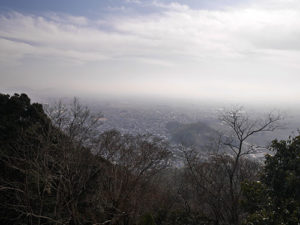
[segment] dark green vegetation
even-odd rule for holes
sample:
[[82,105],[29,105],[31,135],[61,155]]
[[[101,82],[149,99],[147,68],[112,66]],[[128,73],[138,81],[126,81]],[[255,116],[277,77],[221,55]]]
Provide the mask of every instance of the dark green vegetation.
[[[91,114],[87,108],[83,107],[76,101],[69,107],[59,104],[45,113],[42,105],[34,103],[24,94],[11,96],[0,94],[0,174],[0,224],[87,224],[154,225],[243,224],[298,224],[300,201],[299,197],[300,183],[300,136],[289,141],[273,142],[274,156],[268,156],[264,166],[244,157],[253,150],[252,146],[245,145],[245,140],[254,133],[274,130],[277,119],[270,116],[267,120],[251,122],[236,111],[222,116],[223,120],[233,132],[233,136],[220,139],[216,146],[232,151],[232,155],[220,153],[214,149],[214,154],[205,160],[194,149],[182,148],[185,164],[184,168],[176,169],[171,167],[172,154],[167,143],[151,135],[126,135],[114,130],[99,134],[96,129],[101,125],[98,115]],[[186,129],[198,133],[199,124],[175,129],[179,132]]]
[[246,225],[247,224],[286,224],[290,225],[295,224],[299,224],[300,220],[300,136],[299,136],[287,141],[274,141],[272,147],[275,152],[275,155],[266,157],[265,165],[261,173],[260,180],[259,182],[246,182],[243,187],[245,198],[244,202],[245,208],[249,213]]

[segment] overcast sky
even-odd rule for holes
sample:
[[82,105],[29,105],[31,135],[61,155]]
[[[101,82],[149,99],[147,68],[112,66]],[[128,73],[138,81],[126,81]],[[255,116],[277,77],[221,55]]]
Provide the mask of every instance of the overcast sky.
[[265,101],[295,103],[299,101],[300,95],[300,0],[184,0],[180,1],[164,0],[53,0],[49,1],[31,0],[0,0],[0,88],[4,90],[22,88],[28,88],[36,90],[50,90],[60,93],[82,94],[98,96],[102,94],[174,97],[204,99],[211,99],[241,101]]

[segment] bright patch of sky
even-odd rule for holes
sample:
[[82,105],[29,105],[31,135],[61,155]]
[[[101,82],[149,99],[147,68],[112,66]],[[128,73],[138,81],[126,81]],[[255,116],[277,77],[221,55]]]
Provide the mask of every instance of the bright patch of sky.
[[0,8],[0,88],[21,87],[46,89],[51,88],[61,92],[90,94],[139,95],[209,99],[219,99],[239,101],[261,101],[296,102],[300,96],[300,0],[294,0],[188,0],[184,1],[158,0],[109,0],[105,1],[93,0],[86,1],[72,0],[53,0],[49,1],[29,0],[1,0]]

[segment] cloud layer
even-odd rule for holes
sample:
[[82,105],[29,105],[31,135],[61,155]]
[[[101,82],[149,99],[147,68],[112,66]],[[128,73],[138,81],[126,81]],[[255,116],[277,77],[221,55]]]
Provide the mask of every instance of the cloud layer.
[[[166,4],[156,1],[152,2],[150,6],[159,9],[145,15],[137,14],[109,14],[104,18],[97,20],[52,12],[39,15],[24,14],[17,12],[8,12],[0,15],[0,49],[1,83],[8,86],[27,85],[47,87],[51,86],[75,90],[113,92],[119,93],[126,92],[149,94],[153,91],[162,95],[175,95],[219,98],[220,96],[239,99],[295,99],[300,96],[298,72],[300,68],[300,2],[295,0],[263,0],[249,2],[242,5],[213,10],[194,9],[186,5],[175,3]],[[58,80],[68,82],[69,86],[57,84]],[[134,1],[139,5],[144,3],[140,1]],[[48,82],[41,84],[41,79]]]

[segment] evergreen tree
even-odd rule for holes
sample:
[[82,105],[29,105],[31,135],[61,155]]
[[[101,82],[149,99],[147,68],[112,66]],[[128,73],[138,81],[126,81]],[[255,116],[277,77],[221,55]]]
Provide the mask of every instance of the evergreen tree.
[[278,224],[295,225],[299,224],[300,220],[300,136],[284,141],[273,141],[272,147],[275,152],[274,156],[268,155],[266,157],[265,166],[262,172],[260,182],[244,183],[243,188],[245,198],[244,203],[245,208],[250,214],[245,224],[270,224],[274,225]]

